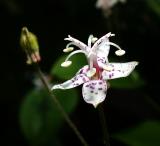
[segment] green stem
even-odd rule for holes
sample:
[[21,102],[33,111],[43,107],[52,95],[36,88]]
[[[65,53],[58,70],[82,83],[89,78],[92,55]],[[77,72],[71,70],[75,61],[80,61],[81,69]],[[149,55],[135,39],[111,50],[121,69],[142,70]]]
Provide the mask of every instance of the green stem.
[[28,33],[27,31],[27,36],[26,36],[28,43],[29,41],[28,46],[29,47],[25,49],[28,51],[27,55],[29,55],[33,65],[34,65],[35,70],[36,70],[38,75],[42,82],[48,93],[53,99],[55,103],[56,104],[59,111],[62,115],[70,127],[72,129],[79,139],[84,146],[88,146],[87,142],[85,140],[77,128],[71,120],[65,111],[60,103],[57,99],[52,93],[49,86],[48,82],[46,81],[42,72],[37,62],[35,64],[33,60],[32,60],[31,53],[32,55],[31,47],[29,39]]
[[98,107],[98,110],[101,124],[102,128],[103,136],[103,144],[106,146],[110,146],[109,139],[109,135],[106,122],[104,111],[103,106],[101,103]]
[[51,91],[48,83],[45,79],[43,74],[40,69],[37,63],[35,64],[34,65],[34,66],[38,74],[38,75],[47,91],[49,94],[53,99],[55,103],[56,104],[59,111],[62,115],[70,127],[72,129],[79,139],[84,146],[88,146],[87,142],[85,140],[77,128],[71,120],[67,114],[64,110],[62,106],[55,96],[53,95]]

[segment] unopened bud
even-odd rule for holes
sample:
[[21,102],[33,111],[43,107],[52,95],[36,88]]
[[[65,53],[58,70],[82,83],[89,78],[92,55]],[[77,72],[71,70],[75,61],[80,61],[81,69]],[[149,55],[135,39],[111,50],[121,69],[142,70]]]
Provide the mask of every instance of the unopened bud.
[[36,35],[35,35],[31,32],[28,31],[27,27],[23,27],[21,31],[20,41],[20,45],[25,52],[27,56],[27,64],[30,64],[39,62],[41,59],[39,52],[39,48],[38,41]]

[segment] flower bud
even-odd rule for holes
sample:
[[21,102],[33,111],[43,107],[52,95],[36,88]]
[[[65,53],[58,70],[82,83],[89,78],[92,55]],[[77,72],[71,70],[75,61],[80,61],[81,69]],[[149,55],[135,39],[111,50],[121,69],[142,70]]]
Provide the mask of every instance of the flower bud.
[[39,52],[39,47],[37,38],[33,33],[29,32],[27,28],[25,27],[23,27],[21,31],[20,41],[20,45],[25,52],[27,56],[27,64],[30,64],[39,62],[41,59]]

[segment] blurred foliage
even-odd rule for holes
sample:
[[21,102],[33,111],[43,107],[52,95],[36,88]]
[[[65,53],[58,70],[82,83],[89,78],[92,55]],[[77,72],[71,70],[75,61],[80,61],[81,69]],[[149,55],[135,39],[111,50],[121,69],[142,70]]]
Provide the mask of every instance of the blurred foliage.
[[155,13],[156,14],[159,16],[160,16],[160,0],[147,0],[147,5],[148,3],[149,9],[150,7],[152,11],[153,10]]
[[109,81],[111,85],[111,88],[124,89],[132,89],[139,88],[145,85],[145,82],[140,76],[139,74],[135,69],[128,77],[115,79],[116,80],[111,80]]
[[117,134],[113,135],[113,137],[129,145],[130,146],[159,146],[160,144],[160,122],[158,121],[147,121],[143,123],[142,123],[135,127],[131,128],[129,128],[126,130]]
[[[49,97],[45,90],[36,88],[29,92],[26,96],[21,106],[20,113],[20,124],[23,132],[32,145],[37,146],[51,146],[49,145],[61,146],[62,144],[58,134],[64,122],[63,118],[57,109],[51,97]],[[159,137],[160,133],[160,122],[156,121],[147,121],[136,126],[128,129],[112,136],[122,142],[131,146],[155,146],[160,145]],[[58,82],[62,81],[67,80],[73,77],[78,70],[82,67],[87,64],[87,61],[83,54],[78,54],[70,59],[72,61],[72,65],[66,68],[60,67],[61,63],[65,61],[66,55],[62,56],[56,60],[51,68],[50,74],[54,77],[54,81],[57,80]],[[113,80],[109,80],[111,88],[120,89],[135,89],[143,87],[146,83],[141,77],[138,71],[134,70],[131,75],[125,78],[121,78]],[[53,93],[58,99],[68,114],[72,114],[74,111],[78,103],[78,98],[79,96],[75,88],[67,91],[59,90],[55,90]],[[132,6],[128,6],[128,10],[123,7],[126,11],[127,17],[123,14],[123,19],[117,17],[111,18],[116,21],[119,26],[123,26],[126,31],[128,35],[131,30],[138,30],[135,28],[140,26],[135,23],[140,21],[135,19],[137,17],[133,18],[131,13],[138,13],[135,6],[135,11],[132,10]],[[75,24],[77,31],[77,24],[80,22],[75,20],[78,19],[79,21],[79,14],[82,13],[82,18],[86,19],[85,13],[88,13],[88,8],[84,8],[83,14],[81,9],[78,14],[78,8],[80,9],[87,1],[74,1],[70,0],[65,3],[70,11],[74,11],[73,15]],[[152,10],[158,16],[160,16],[160,0],[146,0],[143,4],[147,4],[150,10]],[[7,1],[3,0],[3,4],[7,9],[11,9],[11,12],[20,13],[22,8],[19,7],[20,4],[14,2],[14,0]],[[106,31],[106,28],[99,29],[99,27],[103,26],[102,24],[106,25],[103,19],[102,23],[98,20],[99,21],[95,20],[95,25],[96,23],[98,29],[92,28],[93,26],[87,23],[84,23],[85,27],[83,34],[89,31],[100,31],[99,33]],[[54,20],[54,22],[49,24],[50,29],[55,27],[50,26],[57,22],[57,26],[60,25],[58,20],[58,22]],[[122,30],[117,30],[121,27],[114,28],[114,24],[110,24],[113,25],[113,32],[115,31],[119,32]],[[40,28],[45,28],[44,32],[46,33],[46,28],[49,28],[47,23],[47,21],[44,21],[47,25]],[[55,13],[54,18],[59,18],[59,13]],[[136,39],[139,36],[140,32],[135,31],[136,33]],[[55,12],[57,12],[56,5],[50,5],[55,7]],[[62,36],[64,30],[62,28],[62,33],[57,33]],[[120,11],[113,11],[113,13],[122,12]],[[134,29],[130,28],[133,24]],[[70,27],[67,32],[72,30]],[[87,25],[90,27],[87,31]],[[54,28],[50,33],[55,31]],[[82,25],[78,28],[83,28]],[[88,4],[91,2],[88,0]],[[76,7],[70,7],[71,5]],[[41,11],[37,11],[38,14]],[[130,21],[124,21],[125,19]],[[138,7],[138,0],[137,2],[136,1]],[[106,21],[111,20],[110,18]],[[132,25],[126,24],[131,23]],[[126,5],[130,2],[128,1]],[[91,11],[89,14],[93,13]],[[93,14],[93,19],[95,16]],[[114,15],[121,16],[116,14]],[[140,16],[141,14],[136,15]],[[47,10],[48,8],[46,4]],[[64,16],[68,19],[68,17]],[[126,42],[129,40],[125,40]],[[50,16],[49,21],[50,23]],[[50,34],[53,35],[53,33]]]
[[84,55],[85,54],[78,54],[75,56],[71,57],[72,65],[66,68],[62,67],[61,68],[61,63],[65,61],[66,57],[66,55],[63,56],[59,58],[58,59],[53,65],[51,69],[51,74],[54,76],[58,77],[60,79],[67,80],[73,77],[78,70],[84,66],[85,64],[86,66],[87,61]]
[[[57,109],[52,98],[48,95],[44,89],[39,89],[41,90],[33,90],[27,94],[25,98],[21,107],[20,114],[20,122],[23,132],[32,145],[36,146],[36,145],[40,146],[41,145],[49,144],[49,143],[53,145],[54,144],[58,142],[58,140],[56,136],[58,132],[58,131],[64,122],[64,118],[62,117],[60,112]],[[78,95],[75,89],[71,90],[68,90],[67,92],[55,90],[54,94],[57,99],[58,97],[58,99],[67,113],[70,114],[73,112],[77,105],[78,101]]]

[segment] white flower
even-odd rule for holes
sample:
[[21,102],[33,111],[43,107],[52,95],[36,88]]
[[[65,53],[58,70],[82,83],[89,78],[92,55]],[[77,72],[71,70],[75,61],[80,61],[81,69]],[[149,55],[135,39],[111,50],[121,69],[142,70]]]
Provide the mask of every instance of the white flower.
[[97,0],[96,4],[96,8],[101,9],[102,9],[102,10],[105,14],[107,17],[111,12],[111,8],[119,2],[124,3],[127,1],[125,0]]
[[[86,102],[93,105],[95,107],[97,107],[97,105],[105,100],[107,91],[107,80],[128,76],[134,69],[138,62],[134,61],[126,63],[109,63],[108,60],[108,56],[110,48],[110,45],[114,46],[118,48],[119,52],[126,52],[117,45],[109,41],[109,37],[114,35],[115,34],[108,33],[96,41],[96,38],[91,35],[89,37],[88,41],[88,45],[87,45],[76,39],[70,36],[67,36],[69,37],[64,39],[70,41],[69,45],[67,45],[67,49],[70,45],[74,45],[78,47],[80,49],[70,53],[66,59],[66,60],[60,65],[65,67],[70,65],[71,64],[70,57],[78,53],[83,53],[86,57],[88,61],[88,65],[86,65],[79,70],[73,78],[61,84],[55,85],[52,88],[52,90],[57,89],[70,89],[78,86],[82,84],[83,84],[82,90],[82,94],[85,101]],[[125,53],[121,53],[117,55],[122,55]],[[96,42],[92,45],[92,44],[93,42]]]

